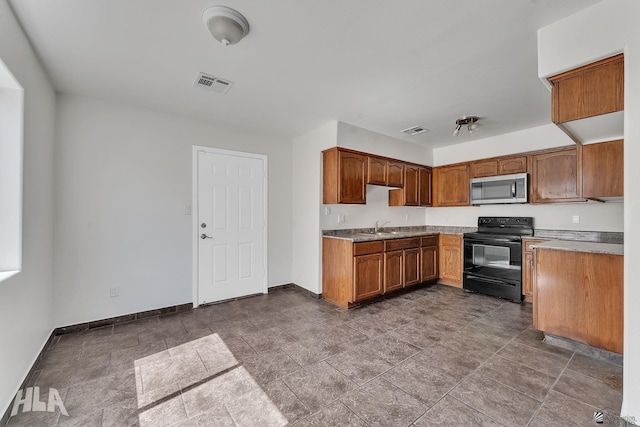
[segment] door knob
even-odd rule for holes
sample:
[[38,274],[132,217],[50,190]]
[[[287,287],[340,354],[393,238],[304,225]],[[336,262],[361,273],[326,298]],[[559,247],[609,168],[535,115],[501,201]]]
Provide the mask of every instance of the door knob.
[[200,238],[203,239],[213,239],[213,237],[207,235],[203,233],[204,234],[201,234]]

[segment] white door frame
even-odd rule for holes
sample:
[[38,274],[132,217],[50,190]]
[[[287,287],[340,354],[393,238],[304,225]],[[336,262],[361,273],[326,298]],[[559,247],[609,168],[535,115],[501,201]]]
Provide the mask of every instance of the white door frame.
[[264,223],[263,232],[263,293],[268,293],[268,239],[268,168],[268,157],[265,155],[201,146],[193,145],[192,149],[192,242],[193,270],[192,274],[193,292],[193,307],[196,308],[199,304],[199,299],[198,295],[199,289],[199,235],[198,212],[198,175],[199,171],[198,160],[198,153],[202,152],[255,159],[259,159],[263,161],[264,168],[263,191],[264,189],[263,206]]

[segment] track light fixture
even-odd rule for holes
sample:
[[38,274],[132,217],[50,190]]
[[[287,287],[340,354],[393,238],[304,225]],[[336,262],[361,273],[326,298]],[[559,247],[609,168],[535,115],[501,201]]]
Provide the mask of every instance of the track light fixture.
[[456,120],[456,126],[453,132],[453,136],[458,136],[460,130],[463,125],[466,125],[468,130],[469,134],[473,133],[477,127],[477,122],[480,118],[476,116],[464,116]]

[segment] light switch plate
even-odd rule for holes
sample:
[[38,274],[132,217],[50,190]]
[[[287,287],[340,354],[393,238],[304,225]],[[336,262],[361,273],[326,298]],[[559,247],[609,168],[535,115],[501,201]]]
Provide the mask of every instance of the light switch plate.
[[110,289],[110,295],[111,297],[115,297],[119,296],[119,287],[117,286],[112,286]]

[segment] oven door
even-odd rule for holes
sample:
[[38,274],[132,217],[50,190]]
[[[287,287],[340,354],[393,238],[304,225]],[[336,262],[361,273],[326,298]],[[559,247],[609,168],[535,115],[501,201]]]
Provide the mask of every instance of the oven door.
[[519,237],[493,236],[485,238],[464,238],[464,275],[463,288],[473,291],[497,296],[517,301],[521,300],[521,272],[522,258],[521,241]]

